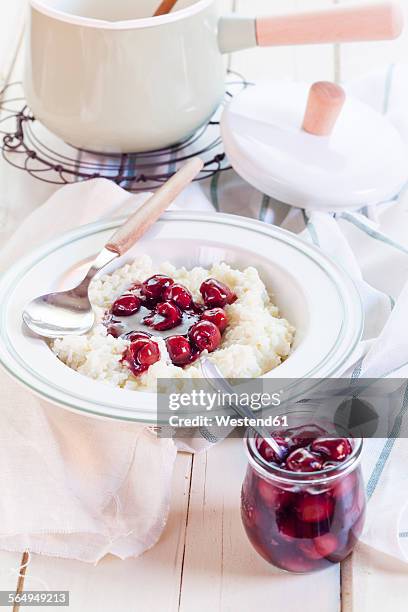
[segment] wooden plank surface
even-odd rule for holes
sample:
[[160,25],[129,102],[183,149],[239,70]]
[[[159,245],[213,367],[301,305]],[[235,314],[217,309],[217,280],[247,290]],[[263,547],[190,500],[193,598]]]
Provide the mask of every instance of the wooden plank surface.
[[[45,588],[52,590],[70,590],[70,612],[112,612],[121,610],[129,612],[172,612],[178,609],[181,569],[183,560],[185,532],[187,518],[192,460],[192,456],[188,454],[178,454],[174,475],[170,516],[164,532],[158,544],[139,558],[122,561],[116,557],[108,556],[96,566],[78,561],[58,559],[37,555],[32,555],[25,582],[25,589]],[[48,607],[49,612],[56,612],[62,608]],[[23,609],[30,610],[31,606]]]
[[190,511],[188,519],[180,605],[180,612],[247,612],[251,610],[284,610],[288,612],[338,612],[340,603],[339,570],[338,566],[312,576],[293,575],[275,570],[256,553],[248,542],[240,519],[240,490],[246,467],[246,460],[241,440],[228,439],[208,452],[195,457],[191,490]]
[[406,564],[390,558],[381,558],[365,546],[360,545],[350,558],[343,564],[342,591],[342,612],[381,612],[388,610],[395,612],[406,612],[408,607],[407,600],[407,584],[408,580]]
[[[208,612],[248,612],[249,606],[258,608],[268,600],[290,612],[313,612],[317,609],[326,612],[338,612],[340,603],[339,582],[339,567],[312,576],[295,576],[275,570],[260,558],[250,545],[242,528],[239,509],[240,489],[246,464],[241,440],[228,440],[207,452],[193,457],[183,454],[178,457],[175,471],[171,514],[163,538],[154,548],[138,559],[122,561],[109,556],[96,566],[78,562],[32,555],[25,580],[25,589],[62,589],[70,591],[70,609],[74,612],[88,611],[109,612],[123,608],[136,612]],[[50,607],[50,612],[56,612],[57,608]],[[190,488],[191,464],[193,468]]]
[[[22,555],[18,553],[4,551],[0,551],[0,590],[15,590],[17,585],[18,579],[20,572],[20,563]],[[0,545],[1,547],[1,540]]]

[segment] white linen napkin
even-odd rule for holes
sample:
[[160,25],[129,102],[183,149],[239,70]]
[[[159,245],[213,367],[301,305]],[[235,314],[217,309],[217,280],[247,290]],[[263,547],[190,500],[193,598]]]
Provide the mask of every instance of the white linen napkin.
[[[1,425],[0,430],[0,489],[7,497],[7,502],[0,505],[0,548],[12,551],[29,551],[48,555],[72,558],[95,563],[109,552],[123,558],[141,554],[158,540],[167,520],[172,472],[177,450],[172,440],[159,440],[146,428],[138,425],[86,417],[57,408],[31,394],[1,371],[0,382]],[[1,253],[0,270],[6,269],[15,259],[62,232],[100,217],[128,213],[141,203],[147,196],[132,196],[110,182],[102,179],[68,186],[56,192],[49,200],[26,219]]]

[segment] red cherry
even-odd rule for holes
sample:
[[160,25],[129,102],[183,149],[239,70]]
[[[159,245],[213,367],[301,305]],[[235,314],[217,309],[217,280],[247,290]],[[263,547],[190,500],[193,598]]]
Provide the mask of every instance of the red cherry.
[[324,494],[306,494],[301,497],[298,500],[296,504],[296,509],[301,520],[308,523],[311,522],[319,522],[330,519],[333,513],[334,505],[332,498],[328,495],[323,493]]
[[[268,462],[276,463],[280,466],[281,462],[280,457],[277,457],[274,451],[268,443],[263,439],[257,437],[256,442],[257,448],[262,457]],[[274,436],[274,439],[285,452],[286,455],[288,452],[288,448],[285,440],[280,436]]]
[[299,548],[306,557],[312,560],[317,560],[321,559],[324,555],[319,552],[316,548],[313,540],[306,540],[299,543]]
[[320,553],[322,557],[326,557],[330,555],[336,551],[339,545],[339,543],[335,535],[331,534],[332,533],[327,533],[326,535],[319,536],[314,539],[314,545],[316,550]]
[[140,308],[141,304],[140,299],[136,296],[132,294],[124,294],[115,301],[112,306],[111,311],[113,315],[118,316],[130,316],[136,313]]
[[206,305],[211,308],[214,307],[223,307],[228,304],[232,304],[238,297],[224,284],[216,279],[210,278],[203,282],[200,288],[201,294]]
[[143,323],[152,328],[158,331],[163,331],[171,329],[179,325],[182,319],[182,315],[178,307],[174,304],[170,302],[161,302],[156,307],[153,316],[147,317],[143,320]]
[[190,363],[191,355],[191,347],[189,341],[185,337],[181,336],[174,336],[167,338],[166,343],[167,349],[171,360],[173,364],[179,366],[186,365]]
[[250,505],[246,498],[242,498],[241,505],[241,514],[243,522],[251,525],[253,521],[252,521],[254,514],[254,506]]
[[148,366],[152,365],[160,360],[160,351],[158,346],[155,341],[150,340],[143,345],[140,349],[138,353],[138,359],[139,363],[143,366]]
[[138,358],[139,352],[144,346],[150,342],[150,338],[146,336],[145,338],[141,333],[140,337],[136,337],[131,343],[127,349],[126,358],[128,361],[132,361],[139,364]]
[[228,320],[225,311],[221,308],[212,308],[214,309],[206,310],[202,315],[202,320],[206,320],[212,322],[217,326],[222,334],[228,326]]
[[218,328],[215,324],[208,321],[200,321],[191,328],[189,332],[189,336],[192,341],[201,351],[206,350],[211,353],[219,347],[221,340],[221,334]]
[[312,472],[321,470],[323,466],[323,462],[319,456],[309,451],[305,448],[298,448],[290,453],[286,460],[285,466],[289,471],[296,472]]
[[139,340],[150,340],[151,336],[148,334],[144,332],[131,332],[127,337],[126,339],[131,342],[135,342]]
[[123,359],[129,366],[131,370],[136,376],[141,374],[147,370],[149,366],[160,360],[160,351],[158,345],[152,340],[147,337],[143,337],[142,332],[139,338],[132,342],[125,353]]
[[351,454],[352,450],[351,444],[347,438],[318,438],[311,443],[311,450],[325,455],[332,461],[339,462],[343,461]]
[[324,436],[327,432],[320,427],[316,425],[307,425],[299,427],[286,431],[286,435],[290,436],[292,446],[301,446],[305,447],[317,438]]
[[285,516],[277,516],[277,525],[280,536],[286,541],[290,542],[297,537],[297,533],[296,526],[297,523],[294,517],[289,515],[289,516],[283,515]]
[[183,310],[188,309],[191,305],[193,300],[190,291],[185,287],[183,285],[174,283],[174,284],[170,286],[165,289],[162,296],[163,300],[170,301],[174,302],[177,306]]
[[261,498],[264,503],[272,508],[275,507],[277,501],[280,493],[280,490],[265,480],[259,477],[258,482],[258,491]]
[[[326,520],[322,522],[305,522],[298,520],[298,537],[305,539],[309,539],[309,540],[329,532],[331,527],[330,522]],[[295,506],[297,502],[297,498],[295,498],[293,506]]]
[[159,300],[162,296],[163,292],[170,286],[175,282],[169,277],[164,275],[154,275],[145,281],[142,285],[142,291],[145,297],[150,300]]
[[262,521],[260,512],[258,508],[244,495],[242,495],[241,500],[241,514],[244,524],[250,529],[258,526]]

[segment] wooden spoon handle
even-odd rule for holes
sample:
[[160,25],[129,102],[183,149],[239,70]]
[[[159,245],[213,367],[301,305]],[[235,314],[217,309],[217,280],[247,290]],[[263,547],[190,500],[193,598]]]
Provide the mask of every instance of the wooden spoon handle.
[[191,160],[186,164],[162,186],[119,228],[106,245],[106,249],[116,253],[121,256],[129,250],[135,243],[155,222],[181,192],[189,185],[202,169],[204,164],[203,160],[197,157]]
[[288,15],[279,15],[257,19],[256,26],[257,43],[261,46],[298,45],[304,44],[335,43],[381,40],[397,38],[401,33],[403,26],[403,16],[401,8],[396,2],[388,2],[339,6],[311,12],[295,13]]
[[173,8],[177,2],[179,0],[163,0],[153,16],[160,16],[166,14],[168,14]]

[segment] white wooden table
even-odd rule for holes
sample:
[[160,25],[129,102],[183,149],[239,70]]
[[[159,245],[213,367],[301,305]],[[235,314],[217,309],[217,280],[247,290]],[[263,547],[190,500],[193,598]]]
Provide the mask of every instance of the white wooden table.
[[[78,562],[32,555],[28,558],[16,553],[0,552],[0,590],[29,589],[70,590],[70,610],[75,612],[128,610],[138,612],[247,612],[251,610],[284,610],[288,612],[376,612],[386,608],[398,612],[406,609],[406,569],[395,563],[395,568],[385,570],[377,559],[361,547],[341,565],[311,576],[295,576],[276,572],[251,549],[241,525],[239,510],[240,488],[245,469],[245,460],[240,440],[229,439],[209,452],[195,456],[180,454],[176,462],[170,518],[162,538],[155,547],[140,558],[123,561],[108,556],[96,566]],[[231,66],[252,80],[268,77],[290,77],[300,79],[348,79],[374,68],[378,63],[397,61],[408,48],[408,35],[396,42],[359,45],[254,50],[238,54],[231,59]],[[48,197],[51,189],[18,171],[7,169],[0,184],[0,207],[7,213],[0,216],[0,240],[4,240],[30,210]],[[0,10],[0,85],[21,79],[23,12],[24,0],[3,1]],[[252,0],[223,0],[224,7],[246,14],[276,11],[325,6],[345,0]],[[408,16],[408,1],[403,0],[403,5]]]

